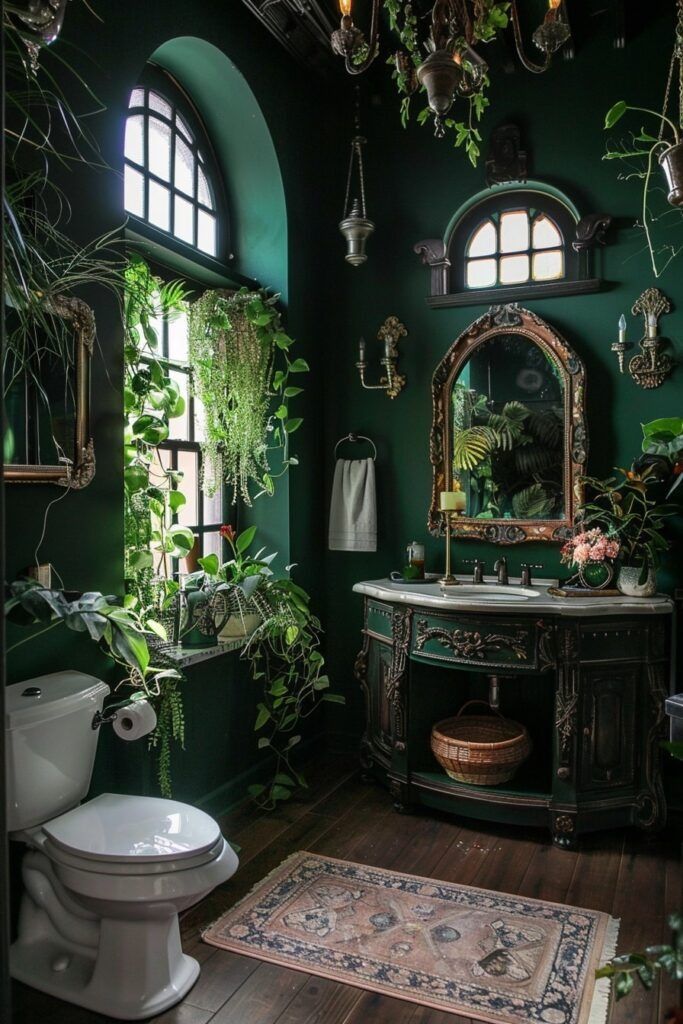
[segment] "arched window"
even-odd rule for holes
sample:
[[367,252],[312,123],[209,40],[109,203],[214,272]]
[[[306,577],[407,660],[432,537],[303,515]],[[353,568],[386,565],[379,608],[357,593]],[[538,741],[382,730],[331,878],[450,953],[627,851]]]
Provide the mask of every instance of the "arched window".
[[556,221],[543,210],[527,207],[494,212],[483,218],[473,231],[465,248],[465,285],[469,288],[488,288],[500,285],[515,285],[533,281],[554,281],[565,277],[564,237]]
[[124,206],[128,213],[177,240],[212,257],[219,256],[221,228],[216,174],[209,150],[199,141],[197,126],[190,127],[188,114],[179,110],[169,91],[139,86],[132,90],[126,122],[124,153]]

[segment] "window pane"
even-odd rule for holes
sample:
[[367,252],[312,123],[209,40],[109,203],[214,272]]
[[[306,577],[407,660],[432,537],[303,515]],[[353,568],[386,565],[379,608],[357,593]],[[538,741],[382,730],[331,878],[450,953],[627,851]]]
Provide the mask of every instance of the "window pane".
[[512,284],[526,282],[529,278],[529,259],[528,255],[517,255],[500,258],[500,284]]
[[203,556],[214,552],[222,563],[223,560],[222,539],[219,532],[217,532],[203,534]]
[[203,494],[203,512],[204,524],[208,525],[221,524],[223,519],[223,511],[222,488],[219,488],[213,496],[209,497]]
[[168,231],[170,227],[170,193],[167,188],[153,181],[149,181],[149,204],[148,219],[150,223],[157,226],[163,230]]
[[178,521],[182,526],[195,527],[198,522],[198,453],[190,451],[178,451],[178,469],[185,474],[180,482],[179,487],[188,500],[178,511]]
[[185,401],[185,410],[181,416],[171,418],[169,421],[169,437],[172,439],[189,440],[189,412],[188,389],[188,375],[182,371],[170,370],[169,376],[173,382],[177,385],[181,395]]
[[201,250],[211,255],[216,256],[216,221],[215,217],[201,210],[197,210],[197,247]]
[[529,223],[527,211],[523,210],[504,212],[500,219],[500,252],[518,252],[529,248]]
[[560,278],[564,276],[563,258],[563,251],[554,250],[534,254],[532,261],[532,271],[533,279],[538,281],[543,280],[552,280]]
[[545,214],[541,214],[534,220],[532,232],[532,244],[533,248],[548,248],[561,246],[563,241],[560,233],[555,224]]
[[155,92],[149,91],[148,103],[149,109],[156,111],[171,120],[172,114],[172,108],[170,104]]
[[176,111],[175,118],[175,123],[178,130],[183,133],[185,137],[188,142],[193,142],[193,136],[188,126],[182,117]]
[[129,107],[144,106],[144,89],[136,88],[131,93],[129,103]]
[[497,245],[495,225],[489,219],[477,229],[472,237],[466,254],[471,257],[478,257],[491,255],[495,254]]
[[180,137],[176,136],[175,145],[175,156],[174,183],[177,189],[192,197],[194,196],[194,157],[191,150]]
[[144,217],[144,179],[143,175],[126,164],[124,170],[124,207],[127,212],[140,217]]
[[179,238],[191,244],[194,244],[194,209],[193,204],[179,196],[175,196],[174,201],[174,235]]
[[170,127],[152,116],[149,120],[149,144],[148,165],[150,171],[165,181],[170,181],[170,152],[171,132]]
[[188,354],[187,335],[188,328],[187,321],[187,317],[185,313],[181,313],[168,321],[168,356],[170,360],[177,362],[186,362]]
[[204,172],[200,166],[198,169],[198,197],[200,202],[211,209],[213,209],[214,205],[208,180]]
[[140,165],[144,165],[144,119],[143,115],[130,115],[126,121],[124,151],[125,156],[130,160]]
[[199,398],[195,396],[194,399],[194,441],[201,441],[205,440],[204,413],[204,408],[203,404]]
[[467,264],[466,283],[468,288],[480,288],[492,286],[497,283],[497,265],[495,259],[482,259],[484,260],[469,261]]

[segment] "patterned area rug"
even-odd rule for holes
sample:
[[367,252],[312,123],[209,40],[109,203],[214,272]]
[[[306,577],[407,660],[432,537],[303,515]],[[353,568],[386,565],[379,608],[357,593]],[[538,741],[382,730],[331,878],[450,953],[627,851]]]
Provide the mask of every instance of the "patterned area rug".
[[303,852],[292,855],[204,933],[203,940],[218,947],[440,1009],[460,1013],[491,1024],[604,1024],[609,1006],[609,982],[594,983],[593,974],[599,963],[614,955],[619,922],[606,914],[373,868]]

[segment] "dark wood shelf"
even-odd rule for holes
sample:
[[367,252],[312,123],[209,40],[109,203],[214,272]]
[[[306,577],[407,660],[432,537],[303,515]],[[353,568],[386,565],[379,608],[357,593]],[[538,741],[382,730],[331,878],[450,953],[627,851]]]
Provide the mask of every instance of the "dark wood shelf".
[[489,305],[494,302],[499,304],[529,299],[541,299],[593,293],[603,290],[605,283],[600,279],[592,278],[580,280],[567,280],[542,283],[537,282],[483,289],[474,289],[463,292],[428,296],[425,302],[432,308],[455,307],[473,305]]
[[545,808],[549,806],[552,793],[548,790],[542,789],[537,782],[521,773],[508,783],[495,786],[483,786],[459,782],[452,779],[443,772],[420,771],[411,774],[410,780],[412,786],[442,793],[462,799],[509,806],[514,803],[520,806]]

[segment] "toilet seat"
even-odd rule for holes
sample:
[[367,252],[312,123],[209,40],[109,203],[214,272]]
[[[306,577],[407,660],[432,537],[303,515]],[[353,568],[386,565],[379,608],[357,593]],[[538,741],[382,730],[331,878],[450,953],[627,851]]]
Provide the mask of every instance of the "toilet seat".
[[184,861],[194,860],[213,850],[222,838],[219,827],[213,818],[196,808],[172,800],[111,794],[103,794],[43,824],[42,829],[50,849],[59,857],[60,852],[89,863],[85,870],[106,873],[111,866],[122,865],[122,873],[138,874],[157,864],[163,871],[172,870],[171,863],[182,869]]

